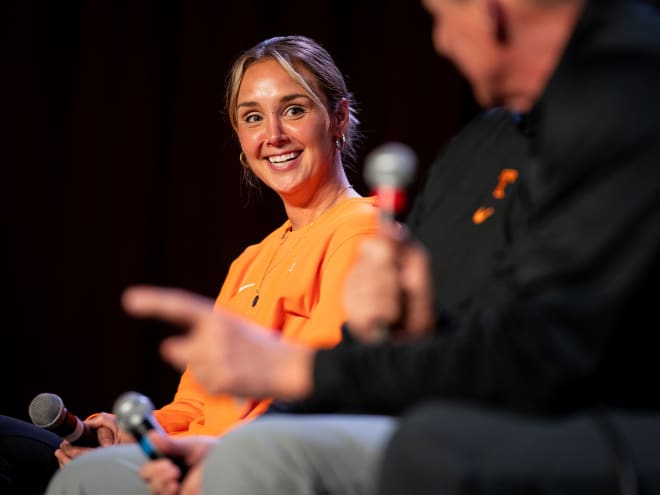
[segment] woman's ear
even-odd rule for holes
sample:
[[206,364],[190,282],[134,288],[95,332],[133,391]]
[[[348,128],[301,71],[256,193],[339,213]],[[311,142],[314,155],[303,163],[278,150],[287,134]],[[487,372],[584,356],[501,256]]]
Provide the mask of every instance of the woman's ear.
[[347,128],[349,122],[350,113],[348,104],[348,100],[345,98],[341,98],[337,103],[334,114],[334,123],[336,127],[337,131],[342,132]]
[[506,11],[500,0],[485,0],[489,19],[491,24],[494,37],[497,43],[504,44],[508,41],[508,28]]

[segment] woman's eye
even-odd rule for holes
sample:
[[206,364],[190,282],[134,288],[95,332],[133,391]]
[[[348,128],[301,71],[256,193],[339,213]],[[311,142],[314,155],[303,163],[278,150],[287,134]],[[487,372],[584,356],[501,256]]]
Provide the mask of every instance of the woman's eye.
[[261,119],[261,117],[257,114],[249,114],[245,116],[243,120],[247,123],[250,124],[259,122]]
[[295,105],[297,106],[291,106],[286,109],[285,114],[286,115],[290,117],[294,117],[294,118],[302,116],[306,111],[304,107]]

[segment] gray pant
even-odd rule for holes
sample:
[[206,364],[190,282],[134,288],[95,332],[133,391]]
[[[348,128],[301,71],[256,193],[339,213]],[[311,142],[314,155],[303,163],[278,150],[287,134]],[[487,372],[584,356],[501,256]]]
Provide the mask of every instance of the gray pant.
[[70,462],[58,471],[52,479],[45,494],[50,495],[106,495],[110,494],[117,495],[149,495],[148,485],[144,483],[137,473],[141,465],[146,462],[147,458],[136,444],[127,444],[95,449]]
[[246,427],[242,427],[227,435],[210,453],[204,473],[204,494],[224,493],[234,495],[282,494],[294,495],[318,494],[331,495],[365,495],[373,493],[377,470],[387,442],[396,427],[396,419],[381,416],[285,415],[274,415],[264,417]]
[[[373,493],[376,474],[385,446],[396,426],[396,420],[388,417],[375,416],[291,415],[269,415],[231,431],[212,449],[206,461],[203,485],[205,494],[249,495],[270,494],[302,495],[312,494],[335,495],[369,495]],[[123,445],[99,449],[84,455],[68,464],[54,476],[45,495],[149,495],[147,486],[136,473],[146,459],[136,445]]]

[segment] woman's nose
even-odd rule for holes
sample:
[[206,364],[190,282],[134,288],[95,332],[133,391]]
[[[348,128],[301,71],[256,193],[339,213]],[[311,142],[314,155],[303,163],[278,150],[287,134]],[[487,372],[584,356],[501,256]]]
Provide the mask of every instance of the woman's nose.
[[274,117],[269,120],[268,137],[268,144],[275,145],[280,145],[287,141],[288,138],[281,123],[280,119]]

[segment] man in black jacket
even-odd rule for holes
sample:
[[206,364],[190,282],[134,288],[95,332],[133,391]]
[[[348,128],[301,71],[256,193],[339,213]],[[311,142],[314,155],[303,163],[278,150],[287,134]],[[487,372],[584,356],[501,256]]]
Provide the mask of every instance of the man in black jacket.
[[[660,453],[660,394],[654,391],[658,368],[655,350],[655,294],[660,293],[660,64],[660,19],[653,8],[629,0],[424,0],[434,19],[434,46],[460,66],[483,107],[502,105],[525,115],[522,124],[529,139],[531,159],[497,176],[488,205],[480,195],[436,196],[436,207],[413,229],[416,234],[433,242],[434,225],[448,224],[451,214],[475,225],[469,237],[440,233],[453,252],[478,248],[479,266],[466,265],[464,285],[456,285],[457,298],[442,292],[443,269],[429,270],[426,252],[391,229],[366,244],[347,289],[348,330],[368,341],[385,322],[394,331],[419,337],[407,343],[358,344],[317,351],[281,342],[190,294],[157,289],[136,289],[126,293],[126,309],[139,316],[157,316],[193,327],[188,339],[165,342],[164,357],[180,366],[187,362],[208,390],[247,396],[269,396],[298,401],[308,412],[359,412],[362,416],[285,416],[261,419],[222,438],[206,460],[205,489],[241,493],[369,493],[377,476],[382,493],[489,493],[634,493],[640,485],[648,493],[660,493],[657,464]],[[101,460],[89,455],[58,473],[51,494],[84,475],[85,467]],[[162,478],[163,461],[143,467],[142,476],[152,483]],[[155,441],[166,451],[186,455],[193,444]],[[473,181],[494,181],[476,167]],[[494,221],[498,223],[495,237],[485,229]],[[364,415],[405,415],[402,419]],[[99,477],[84,484],[103,484]]]

